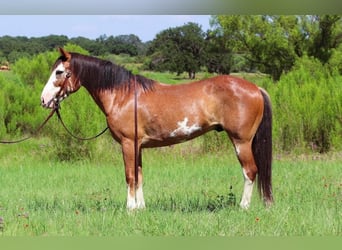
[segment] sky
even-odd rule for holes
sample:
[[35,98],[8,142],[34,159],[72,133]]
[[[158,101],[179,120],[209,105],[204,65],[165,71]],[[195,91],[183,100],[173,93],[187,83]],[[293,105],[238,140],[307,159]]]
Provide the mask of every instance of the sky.
[[181,26],[189,22],[193,22],[201,25],[204,32],[211,28],[209,23],[210,15],[0,15],[0,23],[6,23],[11,25],[2,25],[0,31],[0,36],[15,36],[38,37],[52,35],[65,35],[71,38],[81,36],[91,39],[95,39],[104,34],[108,36],[127,35],[132,34],[136,35],[144,42],[149,41],[154,39],[157,33],[171,27]]

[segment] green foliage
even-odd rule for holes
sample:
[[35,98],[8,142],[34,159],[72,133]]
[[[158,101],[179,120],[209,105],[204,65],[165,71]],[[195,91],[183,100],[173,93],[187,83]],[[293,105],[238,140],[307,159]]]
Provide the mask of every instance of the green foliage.
[[118,54],[122,53],[132,55],[130,56],[144,55],[146,51],[147,43],[142,43],[138,36],[132,35],[121,35],[114,37],[112,36],[108,37],[103,35],[94,40],[83,37],[69,38],[63,35],[52,35],[40,37],[35,37],[29,38],[21,36],[17,37],[6,36],[0,37],[0,62],[4,61],[8,61],[12,64],[22,57],[31,57],[37,54],[56,49],[58,47],[63,47],[70,43],[78,45],[88,51],[93,55],[100,56],[112,53]]
[[280,151],[292,151],[296,148],[308,148],[315,152],[327,152],[333,148],[340,148],[342,144],[341,137],[342,132],[341,125],[342,101],[342,92],[340,91],[342,78],[340,75],[336,74],[331,75],[329,69],[321,64],[317,59],[304,57],[295,63],[294,68],[291,72],[283,76],[276,85],[270,84],[264,85],[270,93],[272,98],[275,119],[274,120],[274,131],[275,143]]
[[59,55],[57,51],[46,52],[38,54],[31,58],[25,57],[19,59],[12,67],[15,74],[19,76],[22,83],[28,85],[32,87],[37,86],[42,86],[46,82],[49,77],[51,70],[51,68]]
[[139,45],[140,47],[142,43],[138,37],[132,34],[130,35],[123,35],[117,36],[115,37],[111,36],[105,39],[104,44],[108,48],[107,52],[111,54],[120,54],[125,53],[123,54],[128,54],[131,56],[136,56],[138,55],[138,51]]
[[[60,110],[63,121],[71,132],[76,136],[85,138],[93,136],[99,133],[107,126],[104,116],[85,89],[81,88],[80,90],[61,103],[61,110]],[[86,159],[91,159],[95,153],[97,144],[93,141],[80,141],[70,136],[65,130],[60,123],[56,121],[55,123],[49,125],[47,137],[48,135],[52,140],[53,155],[57,157],[58,160],[67,161],[72,161]],[[111,135],[107,134],[105,135],[109,136]]]
[[90,54],[87,50],[76,44],[71,43],[67,43],[63,48],[67,51],[74,52],[86,55],[90,55]]
[[319,59],[323,64],[327,63],[333,54],[333,50],[341,44],[341,24],[342,20],[340,16],[333,15],[313,16],[307,16],[251,15],[246,16],[236,15],[231,16],[217,16],[213,18],[213,23],[216,27],[217,33],[222,33],[229,49],[234,53],[242,54],[248,60],[261,72],[269,74],[275,81],[279,80],[282,74],[290,71],[297,58],[307,54]]
[[149,49],[149,53],[152,58],[150,68],[161,71],[170,71],[179,74],[186,72],[189,74],[189,78],[191,79],[195,78],[195,73],[199,71],[202,64],[203,64],[205,47],[204,34],[200,26],[194,23],[189,23],[180,27],[170,28],[159,33],[153,41]]
[[1,77],[0,78],[0,93],[3,97],[0,105],[2,120],[4,126],[1,130],[13,136],[18,135],[29,133],[32,133],[39,124],[43,119],[41,114],[38,112],[39,108],[40,93],[34,88],[30,86],[23,84],[18,77],[11,72],[8,72]]
[[338,71],[341,76],[342,74],[342,43],[341,43],[338,48],[332,50],[332,54],[328,62],[328,66],[332,72],[336,71],[337,73]]
[[67,43],[68,39],[66,36],[50,35],[49,36],[38,38],[29,38],[21,36],[16,37],[6,36],[0,37],[0,50],[10,63],[15,63],[19,59],[23,57],[29,57],[34,55],[40,53],[53,49],[59,46],[63,46]]
[[212,73],[229,74],[234,66],[233,59],[233,54],[230,47],[227,45],[225,37],[218,32],[213,31],[207,34],[206,41],[206,53],[205,64],[207,68],[208,72]]
[[312,38],[310,46],[308,50],[308,54],[320,60],[324,64],[328,62],[332,55],[334,47],[335,49],[341,42],[341,38],[340,38],[342,30],[342,18],[338,15],[325,15],[321,16],[317,16],[316,19],[317,19],[316,26],[317,31],[313,35],[312,33]]
[[260,70],[261,71],[270,74],[274,80],[278,80],[283,71],[288,71],[292,66],[296,56],[293,45],[290,42],[294,36],[287,27],[292,25],[289,24],[295,23],[295,17],[271,16],[218,16],[217,21],[228,39],[232,51],[238,52],[243,50],[247,59],[257,64]]

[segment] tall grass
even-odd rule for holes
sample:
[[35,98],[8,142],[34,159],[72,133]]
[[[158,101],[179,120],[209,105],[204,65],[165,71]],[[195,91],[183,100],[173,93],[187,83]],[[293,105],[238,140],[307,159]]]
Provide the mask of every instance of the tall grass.
[[271,83],[266,80],[261,81],[260,84],[266,88],[270,94],[272,98],[274,112],[274,130],[275,144],[278,150],[289,152],[297,149],[298,150],[325,153],[331,150],[340,150],[342,145],[341,137],[342,133],[342,94],[341,87],[342,77],[336,72],[332,72],[317,60],[310,58],[304,57],[297,61],[292,71],[282,77],[278,83]]

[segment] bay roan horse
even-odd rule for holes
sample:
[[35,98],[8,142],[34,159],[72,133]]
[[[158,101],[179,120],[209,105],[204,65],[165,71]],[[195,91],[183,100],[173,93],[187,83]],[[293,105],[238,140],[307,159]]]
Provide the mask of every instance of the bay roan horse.
[[[60,48],[61,55],[54,64],[52,73],[42,93],[41,102],[44,107],[51,108],[82,86],[86,88],[106,117],[108,126],[114,139],[121,144],[125,168],[126,181],[128,190],[127,199],[127,209],[144,208],[142,167],[141,148],[160,147],[178,143],[195,138],[211,130],[225,131],[234,145],[236,154],[241,165],[244,179],[244,188],[240,204],[241,208],[249,208],[254,183],[257,179],[259,190],[267,206],[273,202],[271,181],[272,147],[272,116],[270,99],[266,91],[243,79],[224,75],[186,84],[172,85],[162,84],[139,75],[134,75],[129,71],[108,61],[75,53],[68,52]],[[137,154],[138,173],[135,173],[135,162]]]

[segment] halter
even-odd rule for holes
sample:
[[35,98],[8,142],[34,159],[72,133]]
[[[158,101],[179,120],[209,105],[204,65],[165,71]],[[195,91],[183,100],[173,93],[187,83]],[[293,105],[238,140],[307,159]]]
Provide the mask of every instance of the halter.
[[[72,91],[70,79],[72,73],[69,69],[68,72],[64,73],[65,74],[65,78],[62,84],[58,84],[54,83],[55,88],[56,87],[60,87],[60,89],[52,99],[47,102],[46,106],[49,107],[52,102],[54,102],[54,109],[56,109],[56,107],[59,107],[59,101],[60,103],[63,99],[67,98]],[[64,91],[64,95],[63,93]]]
[[[55,96],[54,100],[55,102],[59,102],[68,97],[70,93],[71,93],[73,89],[71,86],[72,85],[71,81],[70,77],[71,79],[72,72],[69,70],[68,70],[62,74],[65,74],[65,78],[62,84],[61,85],[57,84],[53,84],[57,87],[59,87],[61,88],[59,92],[55,95],[60,97],[56,98]],[[64,95],[63,93],[64,91]]]

